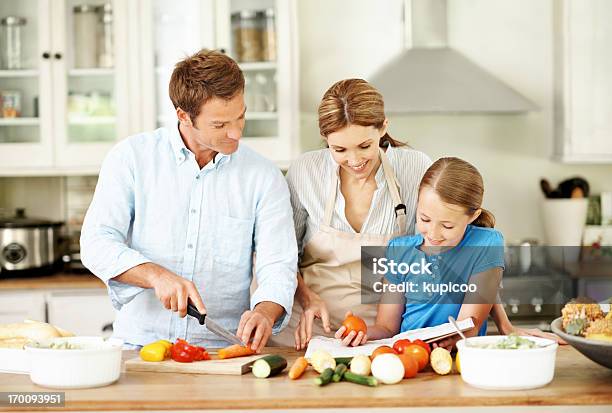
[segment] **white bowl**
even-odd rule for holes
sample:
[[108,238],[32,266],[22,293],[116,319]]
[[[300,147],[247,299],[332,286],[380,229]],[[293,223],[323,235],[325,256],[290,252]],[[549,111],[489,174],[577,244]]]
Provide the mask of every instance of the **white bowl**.
[[468,338],[469,346],[465,345],[465,340],[460,340],[457,344],[460,359],[462,380],[473,386],[484,389],[507,390],[517,390],[538,388],[546,385],[552,381],[554,374],[556,355],[558,344],[552,340],[530,336],[522,337],[533,341],[540,346],[547,346],[530,349],[491,349],[474,347],[470,345],[483,345],[496,343],[508,336],[483,336]]
[[[31,367],[30,376],[32,382],[44,387],[57,388],[82,388],[99,387],[111,384],[119,378],[121,371],[121,361],[123,340],[111,339],[105,340],[101,337],[67,337],[39,341],[37,346],[35,343],[24,346],[30,358]],[[78,349],[54,349],[46,348],[52,343],[61,343],[65,342],[82,347]]]

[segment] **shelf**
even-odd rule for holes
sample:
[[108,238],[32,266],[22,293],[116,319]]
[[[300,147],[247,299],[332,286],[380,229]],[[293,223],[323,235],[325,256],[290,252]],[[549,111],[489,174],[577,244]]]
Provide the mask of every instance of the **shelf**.
[[115,72],[113,68],[89,68],[87,69],[72,69],[68,71],[68,75],[74,77],[98,76],[112,76]]
[[277,67],[277,63],[274,61],[270,62],[251,62],[239,63],[240,68],[244,71],[248,71],[269,70],[275,70]]
[[87,117],[83,116],[68,116],[68,123],[71,125],[107,125],[116,123],[116,117],[112,116],[91,116]]
[[0,78],[12,78],[33,77],[37,77],[39,74],[38,70],[30,69],[25,69],[23,70],[0,70]]
[[0,126],[37,126],[40,122],[39,118],[31,117],[19,117],[17,118],[0,118]]
[[276,112],[249,112],[247,111],[246,115],[246,119],[249,120],[274,120],[278,119],[278,113]]

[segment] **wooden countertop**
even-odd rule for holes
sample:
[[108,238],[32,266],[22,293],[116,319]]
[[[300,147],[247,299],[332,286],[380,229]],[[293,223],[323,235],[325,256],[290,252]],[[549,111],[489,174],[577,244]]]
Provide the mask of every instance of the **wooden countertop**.
[[[67,390],[65,410],[155,410],[212,409],[351,408],[415,407],[512,406],[612,405],[612,370],[602,367],[587,359],[571,347],[562,345],[558,350],[555,376],[552,383],[540,389],[517,391],[490,391],[474,388],[464,383],[459,375],[438,376],[430,370],[419,373],[416,378],[404,380],[397,385],[382,385],[372,388],[345,382],[334,383],[322,388],[316,387],[311,380],[317,374],[310,369],[301,379],[295,381],[289,380],[286,373],[270,379],[258,379],[250,374],[239,376],[224,376],[160,373],[124,372],[117,383],[106,387],[94,389]],[[53,391],[32,384],[27,375],[0,374],[0,389],[5,392]],[[291,364],[300,353],[284,348],[271,348],[266,351],[284,355]],[[125,351],[124,359],[135,357],[136,351]],[[63,408],[52,408],[55,412]]]
[[47,290],[54,289],[67,289],[98,288],[106,288],[104,283],[98,278],[90,273],[78,274],[61,272],[49,276],[14,278],[0,278],[0,291],[4,290],[25,289],[43,289]]

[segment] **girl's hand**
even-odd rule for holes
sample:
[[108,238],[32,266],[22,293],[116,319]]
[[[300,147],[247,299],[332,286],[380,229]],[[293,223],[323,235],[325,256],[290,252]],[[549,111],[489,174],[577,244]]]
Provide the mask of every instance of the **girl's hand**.
[[[349,332],[346,337],[342,338],[342,336],[346,331],[346,327],[342,326],[335,332],[335,338],[343,340],[340,343],[345,346],[358,346],[367,342],[368,338],[366,334],[360,331],[358,333],[354,331]],[[345,316],[345,318],[352,315],[352,312],[348,311]]]
[[461,336],[453,336],[440,341],[432,343],[432,348],[436,348],[439,347],[444,348],[450,352],[455,346],[457,341],[461,340]]
[[301,350],[305,348],[312,337],[312,328],[315,318],[321,319],[325,333],[331,333],[329,314],[325,302],[316,294],[311,292],[305,302],[301,303],[303,310],[301,317],[294,334],[296,350]]

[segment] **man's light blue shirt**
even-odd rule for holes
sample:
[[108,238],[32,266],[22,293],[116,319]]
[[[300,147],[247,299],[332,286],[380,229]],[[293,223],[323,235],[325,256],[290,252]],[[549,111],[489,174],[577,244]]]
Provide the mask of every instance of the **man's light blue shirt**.
[[[81,257],[85,266],[106,283],[113,306],[118,310],[113,336],[135,345],[143,345],[159,339],[201,341],[207,346],[219,347],[228,344],[190,317],[180,318],[178,314],[164,308],[153,290],[121,283],[112,278],[139,264],[150,262],[158,264],[195,284],[207,308],[208,316],[235,333],[242,314],[264,300],[274,302],[285,308],[285,314],[274,325],[273,332],[278,333],[289,321],[296,287],[297,249],[288,188],[280,170],[272,163],[241,143],[237,152],[230,155],[217,154],[213,160],[200,169],[193,153],[186,148],[177,128],[162,128],[130,137],[117,144],[107,156],[102,166],[93,200],[87,212],[81,234]],[[253,252],[256,256],[255,273],[258,288],[250,295],[253,267]]]

